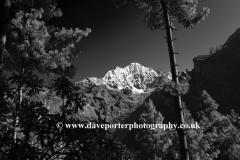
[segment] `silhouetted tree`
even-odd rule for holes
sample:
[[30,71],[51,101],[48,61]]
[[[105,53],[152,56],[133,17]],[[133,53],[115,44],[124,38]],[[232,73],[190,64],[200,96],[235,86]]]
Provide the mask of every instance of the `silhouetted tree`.
[[238,115],[233,112],[231,115],[225,116],[221,114],[217,111],[218,105],[206,91],[202,91],[200,96],[196,105],[199,109],[198,113],[199,117],[198,123],[200,124],[200,128],[196,129],[191,129],[187,130],[187,134],[190,153],[192,159],[211,160],[221,160],[219,159],[234,160],[239,159],[239,150],[240,152],[239,143],[240,145],[239,136],[240,136],[239,131],[240,131],[238,127],[234,125],[234,121],[236,122]]
[[[178,20],[178,22],[183,24],[185,28],[192,28],[192,26],[198,23],[202,20],[210,13],[210,9],[206,7],[203,8],[201,12],[197,13],[196,8],[198,4],[198,0],[190,0],[192,1],[182,0],[179,1],[175,0],[134,0],[138,8],[146,13],[144,21],[148,24],[149,29],[165,29],[166,31],[167,37],[166,37],[168,45],[172,78],[173,82],[177,85],[179,84],[177,67],[175,55],[176,53],[173,46],[172,30],[175,30],[173,23],[174,20]],[[181,150],[182,154],[181,159],[184,160],[188,160],[189,158],[187,146],[186,136],[183,129],[178,129],[179,143]],[[178,124],[180,125],[184,123],[183,109],[182,106],[181,97],[182,96],[178,95],[174,97],[176,109],[178,113]],[[132,0],[113,0],[118,7],[125,5]]]
[[[16,112],[18,112],[19,105],[21,105],[22,99],[22,90],[25,84],[20,79],[27,74],[25,74],[26,70],[32,70],[37,69],[41,73],[48,75],[59,74],[66,75],[73,78],[76,68],[68,62],[68,59],[72,57],[76,57],[79,52],[80,54],[80,49],[74,46],[79,42],[83,36],[87,36],[91,31],[89,28],[85,31],[79,30],[78,28],[74,30],[59,29],[54,27],[50,27],[46,26],[44,21],[41,21],[43,12],[42,8],[41,10],[32,9],[31,13],[24,13],[23,11],[19,11],[16,16],[12,21],[13,25],[10,29],[11,33],[11,44],[15,49],[15,54],[11,54],[8,63],[5,65],[7,69],[20,69],[19,75],[14,74],[13,78],[16,82],[18,79],[18,105],[16,105]],[[18,123],[18,119],[16,116],[16,123]],[[16,139],[16,133],[13,138]]]
[[[55,94],[65,100],[63,104],[60,107],[60,113],[51,114],[42,102],[33,101],[27,97],[24,97],[17,113],[19,121],[17,126],[21,129],[17,130],[18,134],[15,141],[11,137],[14,124],[12,121],[13,117],[8,115],[11,111],[11,100],[18,94],[14,91],[18,86],[15,84],[11,85],[5,75],[1,74],[1,78],[0,102],[1,106],[0,110],[2,114],[0,116],[1,120],[0,129],[0,159],[5,160],[20,160],[24,159],[39,160],[43,160],[47,159],[52,160],[57,159],[61,160],[66,159],[70,160],[73,159],[77,159],[82,160],[89,159],[120,160],[121,156],[130,157],[131,152],[116,139],[116,138],[111,131],[100,128],[90,129],[81,128],[77,129],[67,129],[63,124],[82,124],[85,126],[90,122],[79,119],[73,118],[76,113],[79,109],[82,110],[84,105],[86,105],[81,95],[78,91],[76,86],[65,77],[62,76],[53,80],[52,87]],[[22,77],[22,81],[26,83],[27,92],[32,92],[32,95],[36,95],[41,91],[44,84],[43,80],[39,80],[37,76],[33,74],[29,71],[24,72],[29,76]],[[107,122],[99,117],[99,119],[95,121],[91,121],[91,123],[106,124]],[[60,131],[56,126],[57,122],[62,122],[64,127]]]

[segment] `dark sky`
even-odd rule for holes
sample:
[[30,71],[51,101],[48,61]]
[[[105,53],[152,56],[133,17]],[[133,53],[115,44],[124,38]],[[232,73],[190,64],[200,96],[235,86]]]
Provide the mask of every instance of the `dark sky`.
[[[166,33],[165,30],[157,30],[153,31],[147,28],[147,24],[143,22],[144,17],[144,13],[132,4],[124,8],[118,9],[114,7],[110,0],[58,0],[58,6],[63,10],[63,16],[59,18],[55,18],[49,22],[56,26],[68,28],[77,28],[84,30],[91,27],[92,31],[87,38],[83,38],[78,45],[83,49],[83,53],[79,55],[79,59],[72,59],[71,61],[78,69],[73,82],[81,80],[87,77],[95,77],[102,78],[108,70],[114,69],[118,66],[123,68],[133,62],[137,62],[144,66],[152,68],[156,70],[161,68],[165,71],[170,71],[169,59],[167,45],[166,41],[164,37]],[[174,42],[175,51],[180,53],[177,57],[177,64],[179,64],[179,70],[183,71],[193,69],[193,64],[192,59],[196,56],[209,53],[209,48],[218,46],[226,42],[227,38],[240,26],[240,9],[239,11],[240,1],[234,0],[229,1],[223,0],[199,0],[198,12],[204,6],[208,6],[211,10],[209,16],[199,24],[194,26],[193,29],[186,29],[176,21],[175,25],[179,31],[174,31],[173,34],[178,40]]]

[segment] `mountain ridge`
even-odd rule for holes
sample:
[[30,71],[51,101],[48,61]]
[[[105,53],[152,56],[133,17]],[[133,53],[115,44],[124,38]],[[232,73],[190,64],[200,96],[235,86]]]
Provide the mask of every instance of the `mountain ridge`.
[[142,93],[145,89],[153,87],[153,85],[158,82],[156,82],[157,77],[165,76],[167,75],[169,82],[171,79],[171,72],[165,73],[162,71],[157,72],[150,68],[143,66],[136,62],[135,62],[123,68],[121,68],[117,66],[116,69],[108,71],[103,78],[92,77],[88,77],[76,83],[77,84],[83,85],[88,83],[92,83],[96,85],[104,85],[109,88],[111,89],[115,89],[120,90],[126,88],[127,88],[137,93]]
[[210,55],[203,55],[193,58],[194,67],[190,74],[192,78],[189,82],[190,86],[188,94],[183,97],[193,114],[195,111],[194,106],[197,101],[195,100],[199,96],[198,92],[202,90],[206,90],[219,105],[218,109],[220,113],[226,114],[230,114],[231,110],[234,109],[238,113],[240,113],[240,109],[239,107],[240,101],[239,97],[240,93],[240,77],[238,73],[240,73],[240,45],[239,47],[240,39],[240,28],[239,28],[231,35],[230,35],[226,42],[222,45],[215,52]]

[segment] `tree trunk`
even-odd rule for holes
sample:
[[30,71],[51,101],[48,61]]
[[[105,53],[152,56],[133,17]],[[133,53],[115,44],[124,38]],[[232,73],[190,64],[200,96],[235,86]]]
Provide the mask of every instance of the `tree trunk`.
[[[17,126],[19,122],[18,112],[21,106],[23,96],[22,93],[23,88],[23,84],[17,84],[19,85],[18,96],[18,100],[19,104],[16,105],[15,117],[14,122],[14,127],[13,140],[15,144],[16,142],[18,129],[19,127]],[[21,73],[21,77],[24,73],[24,57],[22,60]]]
[[3,69],[3,59],[6,41],[6,36],[8,28],[8,23],[10,15],[11,1],[12,0],[1,0],[0,5],[0,71],[4,70]]
[[[164,1],[166,0],[161,0],[161,4],[162,4],[165,22],[166,28],[167,40],[169,53],[170,61],[171,72],[172,76],[172,80],[177,84],[179,84],[178,75],[177,77],[178,73],[176,62],[175,54],[173,45],[172,32],[172,27],[170,23],[168,10],[167,9],[167,3]],[[186,135],[183,129],[179,128],[178,129],[177,131],[179,139],[179,142],[181,154],[181,160],[189,160],[189,156],[188,152],[187,145]],[[184,124],[184,119],[183,110],[181,102],[181,97],[182,96],[178,95],[174,97],[174,99],[176,110],[178,117],[178,127],[181,125],[182,124]]]

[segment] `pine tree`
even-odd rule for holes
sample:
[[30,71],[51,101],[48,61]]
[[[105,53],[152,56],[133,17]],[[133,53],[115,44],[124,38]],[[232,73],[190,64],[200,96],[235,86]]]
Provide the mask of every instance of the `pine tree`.
[[11,18],[15,18],[10,16],[13,14],[14,15],[21,10],[29,13],[30,12],[32,8],[38,9],[43,8],[45,12],[43,14],[45,20],[48,20],[54,17],[58,17],[62,15],[61,10],[57,7],[56,0],[23,0],[25,1],[19,0],[2,0],[0,3],[0,21],[1,19],[0,28],[0,70],[4,69],[3,68],[4,64],[7,64],[7,62],[4,62],[4,56],[5,56],[10,53],[6,50],[6,42],[9,25],[14,25],[12,24],[11,23]]
[[[170,153],[168,153],[169,149],[172,147],[172,143],[174,140],[176,136],[172,130],[163,130],[165,129],[159,127],[163,124],[164,117],[160,114],[162,113],[156,111],[152,101],[150,98],[148,103],[145,102],[145,109],[141,115],[140,114],[139,120],[141,124],[147,124],[152,126],[149,128],[137,129],[136,140],[140,145],[141,147],[141,153],[140,157],[143,159],[149,158],[150,155],[151,159],[156,160],[166,158],[166,156],[170,155]],[[155,128],[157,124],[159,128]]]
[[200,110],[198,113],[199,117],[201,117],[202,120],[207,119],[208,122],[211,122],[217,120],[215,119],[219,119],[219,113],[217,111],[218,105],[212,98],[205,90],[203,90],[201,96],[199,100],[198,106]]
[[[211,97],[206,91],[202,91],[200,95],[198,96],[200,97],[197,104],[196,104],[198,108],[198,121],[197,121],[200,125],[200,129],[189,129],[187,133],[190,155],[191,159],[212,160],[217,157],[219,151],[218,149],[213,147],[214,142],[215,143],[217,136],[216,130],[216,126],[215,125],[218,120],[221,119],[222,115],[217,112],[218,105]],[[193,125],[196,122],[192,122]]]
[[236,120],[238,116],[233,111],[231,115],[227,116],[223,115],[217,111],[218,105],[211,97],[206,91],[203,91],[201,97],[199,100],[198,108],[199,106],[200,110],[198,113],[201,120],[200,119],[201,129],[202,133],[198,135],[203,135],[200,141],[198,148],[203,151],[199,152],[199,156],[201,156],[201,159],[227,159],[232,160],[239,159],[239,153],[240,149],[239,147],[240,143],[239,138],[240,136],[239,132],[239,128],[233,125],[234,119]]
[[[144,21],[148,24],[149,29],[165,29],[167,35],[166,39],[167,39],[169,53],[171,70],[172,76],[172,81],[178,85],[179,83],[178,77],[178,73],[175,55],[176,53],[173,46],[172,30],[175,30],[173,23],[174,20],[178,20],[178,22],[182,24],[186,28],[191,28],[202,20],[210,13],[210,9],[206,7],[203,8],[201,12],[197,13],[196,8],[198,4],[198,0],[178,0],[180,1],[172,0],[134,0],[134,1],[139,9],[146,13]],[[189,160],[187,145],[186,136],[183,129],[178,129],[179,143],[182,155],[181,158],[183,160]],[[176,109],[176,112],[178,112],[178,125],[184,124],[184,118],[182,104],[180,94],[174,97]],[[132,0],[113,0],[117,5],[118,7],[125,5]]]
[[190,155],[192,159],[201,160],[221,160],[219,159],[234,160],[239,159],[239,155],[240,147],[239,149],[240,139],[239,141],[240,134],[238,126],[238,122],[235,127],[234,123],[238,119],[238,115],[233,112],[232,114],[227,116],[223,115],[217,111],[218,105],[206,91],[202,91],[199,97],[198,102],[196,105],[198,108],[198,122],[200,125],[200,129],[188,129],[187,133]]
[[[82,37],[86,37],[92,30],[88,29],[84,31],[77,28],[75,30],[71,29],[68,30],[64,28],[61,29],[53,27],[46,26],[44,21],[42,19],[44,11],[42,10],[31,9],[31,13],[24,13],[23,11],[19,11],[16,16],[12,21],[13,26],[10,28],[11,34],[11,44],[15,51],[14,53],[9,54],[9,59],[6,59],[7,65],[6,63],[4,67],[9,70],[17,69],[19,70],[19,74],[12,73],[15,75],[11,78],[16,80],[20,77],[22,78],[27,75],[27,71],[32,70],[37,70],[41,73],[45,74],[49,76],[56,74],[60,75],[64,75],[72,78],[75,74],[76,70],[75,66],[74,66],[68,62],[68,58],[77,57],[77,54],[81,52],[81,50],[75,46],[81,39]],[[24,82],[20,80],[18,84],[18,104],[16,107],[16,111],[15,115],[17,115],[18,109],[21,104],[22,100],[22,91],[24,86]],[[16,116],[16,126],[18,122],[18,118]],[[16,130],[13,138],[16,139]]]
[[[151,157],[155,160],[156,156],[155,150],[156,146],[157,136],[157,132],[156,130],[152,130],[148,128],[147,129],[143,129],[139,130],[138,134],[136,136],[138,142],[139,140],[142,144],[142,147],[145,148],[147,148],[148,149],[144,151],[147,153],[152,153],[153,157]],[[143,113],[141,115],[139,119],[142,124],[153,124],[162,123],[163,119],[162,115],[159,113],[157,113],[153,105],[153,103],[151,99],[150,98],[148,103],[145,102],[146,111]]]

